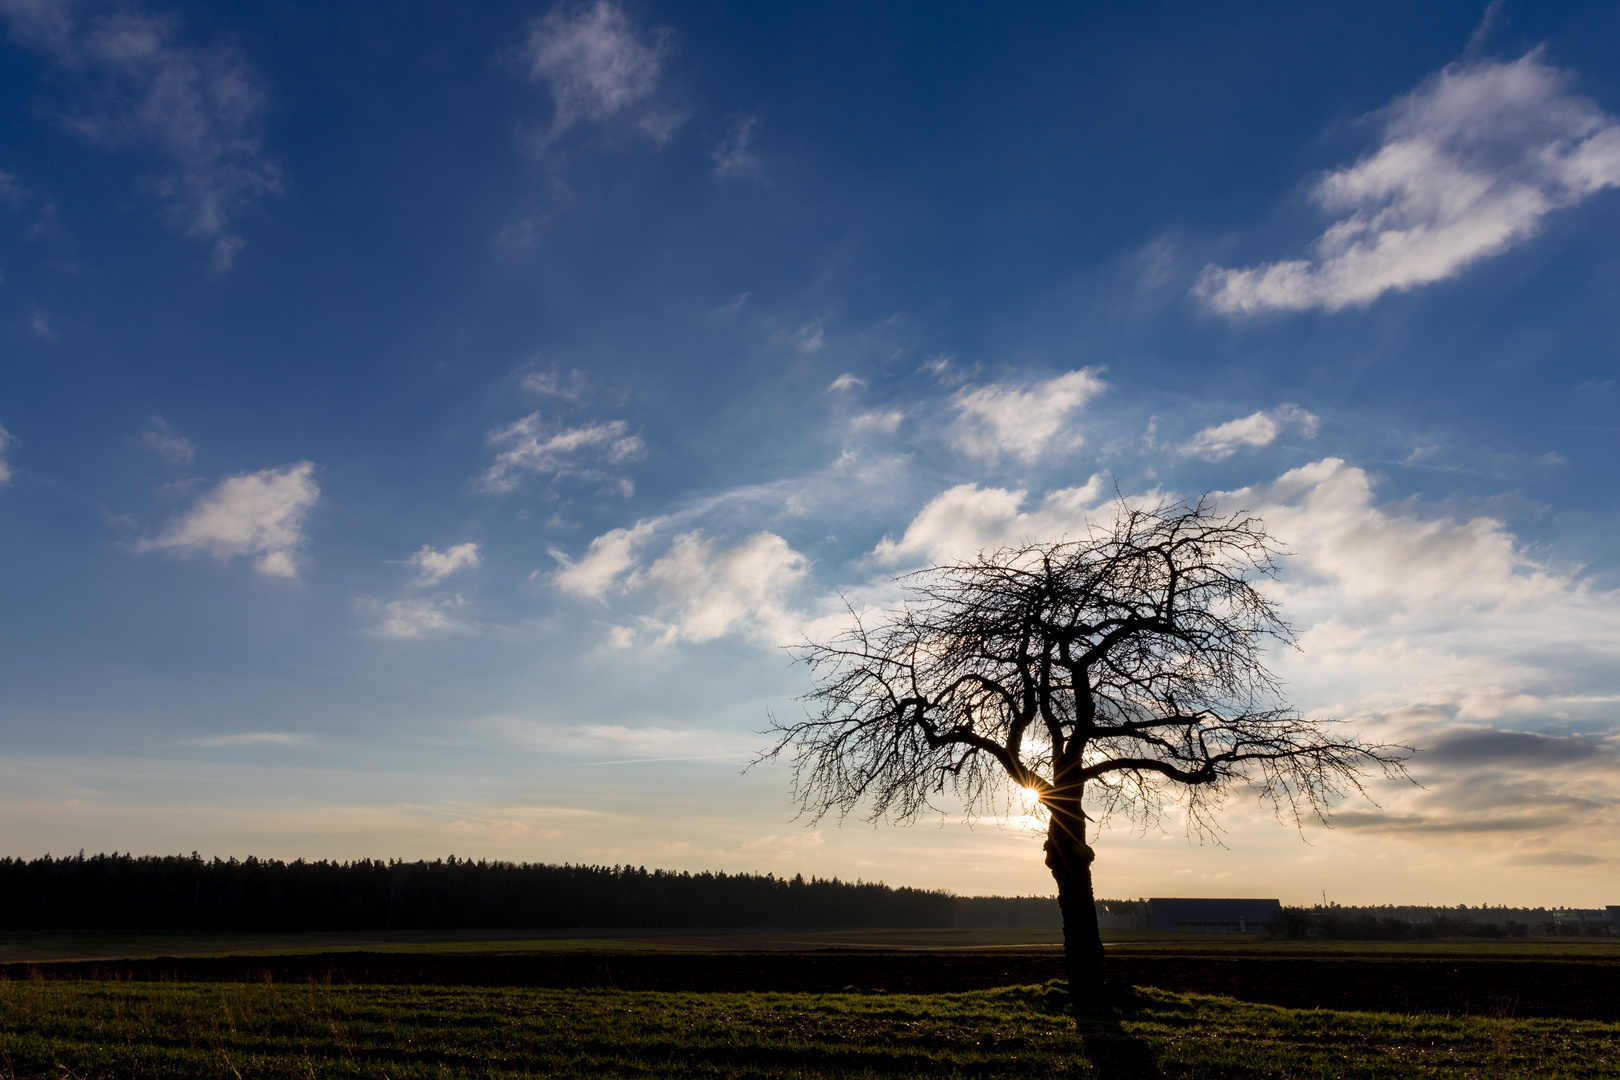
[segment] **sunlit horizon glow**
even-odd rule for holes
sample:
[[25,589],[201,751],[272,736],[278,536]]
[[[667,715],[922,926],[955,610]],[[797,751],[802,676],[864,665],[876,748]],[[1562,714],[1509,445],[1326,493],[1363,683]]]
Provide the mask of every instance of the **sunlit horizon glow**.
[[483,858],[854,878],[973,894],[1049,894],[1039,801],[1009,782],[1001,817],[970,818],[948,800],[915,827],[795,817],[784,765],[757,762],[772,716],[794,716],[810,683],[789,649],[903,601],[904,574],[1006,544],[1081,536],[1115,507],[1199,498],[1259,515],[1288,554],[1266,588],[1297,637],[1268,655],[1291,706],[1365,737],[1413,746],[1415,786],[1377,780],[1322,822],[1283,820],[1237,789],[1202,839],[1175,804],[1148,822],[1096,814],[1099,896],[1251,895],[1306,902],[1600,906],[1620,902],[1620,469],[1620,316],[1612,297],[1620,272],[1620,8],[1508,4],[1482,29],[1480,2],[1322,8],[843,8],[509,1],[387,20],[352,0],[305,8],[0,0],[0,102],[9,134],[0,162],[0,855],[116,851],[286,858]]

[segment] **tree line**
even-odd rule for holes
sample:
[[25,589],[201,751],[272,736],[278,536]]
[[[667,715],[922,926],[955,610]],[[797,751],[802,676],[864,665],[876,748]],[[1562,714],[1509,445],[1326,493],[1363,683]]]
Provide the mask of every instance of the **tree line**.
[[525,863],[456,859],[408,862],[397,860],[316,861],[104,854],[81,854],[68,858],[0,859],[0,927],[15,929],[375,930],[817,927],[852,926],[908,928],[1003,925],[1056,925],[1056,901],[1045,897],[958,897],[947,892],[812,877],[649,870],[644,867]]
[[1307,907],[1285,907],[1270,928],[1271,936],[1293,940],[1310,939],[1412,941],[1465,937],[1488,938],[1519,938],[1535,935],[1566,936],[1613,936],[1620,928],[1614,921],[1614,908],[1607,913],[1566,909],[1491,907],[1439,907],[1343,906],[1336,904]]

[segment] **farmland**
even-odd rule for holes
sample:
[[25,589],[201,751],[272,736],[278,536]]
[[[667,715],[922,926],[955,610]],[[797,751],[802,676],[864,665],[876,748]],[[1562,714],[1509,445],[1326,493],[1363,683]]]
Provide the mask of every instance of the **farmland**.
[[1620,1075],[1620,1028],[1614,1024],[1491,1017],[1439,1017],[1294,1010],[1148,990],[1132,994],[1110,1019],[1078,1025],[1064,1012],[1065,994],[1050,985],[939,995],[677,993],[529,988],[355,986],[323,983],[168,983],[14,980],[0,984],[0,1051],[12,1076],[95,1077],[492,1077],[551,1076],[830,1077],[865,1076],[1465,1077],[1486,1076],[1610,1077]]
[[1112,944],[1114,969],[1139,988],[1117,994],[1113,1011],[1078,1023],[1066,1012],[1057,949],[1032,931],[972,931],[628,935],[497,935],[11,936],[0,943],[0,1066],[16,1077],[187,1077],[849,1076],[1346,1077],[1620,1077],[1620,951],[1608,942],[1446,943],[1351,947],[1167,937]]

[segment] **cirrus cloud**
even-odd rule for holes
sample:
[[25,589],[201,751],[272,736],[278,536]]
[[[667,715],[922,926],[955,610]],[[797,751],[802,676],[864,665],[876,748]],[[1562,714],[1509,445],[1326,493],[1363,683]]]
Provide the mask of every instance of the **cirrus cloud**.
[[174,430],[168,422],[158,416],[151,417],[151,426],[143,433],[142,440],[145,445],[171,465],[189,465],[195,457],[195,446],[191,441]]
[[554,102],[554,117],[549,130],[535,140],[539,151],[581,122],[601,122],[622,114],[634,115],[640,128],[660,144],[668,140],[683,119],[677,112],[660,108],[656,100],[657,85],[669,47],[667,29],[655,32],[650,43],[643,40],[620,6],[607,0],[585,5],[561,4],[530,23],[525,41],[517,52],[532,82],[546,84]]
[[567,475],[601,477],[600,464],[618,464],[638,456],[644,448],[641,439],[628,433],[627,423],[618,420],[590,423],[575,427],[551,427],[536,411],[508,426],[490,432],[487,442],[498,449],[495,460],[482,477],[481,485],[487,492],[502,493],[515,489],[525,474],[549,475],[555,478]]
[[458,595],[453,597],[423,598],[410,598],[388,602],[382,602],[369,598],[361,599],[358,606],[375,612],[380,618],[370,631],[377,636],[396,639],[415,639],[446,634],[471,632],[472,627],[453,617],[452,612],[468,603]]
[[87,89],[86,106],[64,118],[67,126],[88,141],[105,146],[134,146],[153,150],[167,163],[149,179],[151,189],[168,204],[170,217],[186,235],[211,247],[215,269],[228,270],[245,242],[233,226],[234,219],[264,197],[281,194],[280,169],[263,152],[259,130],[266,100],[255,73],[237,52],[226,47],[182,45],[175,20],[127,6],[89,12],[67,0],[0,0],[0,12],[15,40],[48,54]]

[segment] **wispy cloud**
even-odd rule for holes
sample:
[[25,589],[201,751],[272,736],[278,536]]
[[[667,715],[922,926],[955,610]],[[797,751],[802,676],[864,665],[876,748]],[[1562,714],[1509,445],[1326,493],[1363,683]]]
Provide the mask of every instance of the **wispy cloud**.
[[181,554],[203,553],[221,561],[240,556],[256,556],[255,569],[266,576],[297,577],[297,556],[305,541],[304,526],[309,512],[319,500],[319,490],[313,478],[315,466],[308,461],[227,478],[198,500],[188,512],[173,522],[158,538],[140,540],[136,551],[168,550]]
[[0,424],[0,487],[6,486],[12,480],[12,472],[6,457],[6,453],[14,440],[10,433],[6,430],[4,426]]
[[1620,183],[1620,124],[1590,101],[1569,92],[1570,75],[1546,64],[1539,49],[1513,62],[1454,63],[1384,110],[1383,141],[1377,150],[1354,165],[1328,173],[1313,188],[1314,201],[1337,218],[1316,242],[1313,258],[1287,260],[1241,269],[1208,266],[1195,291],[1211,309],[1230,315],[1366,306],[1388,291],[1404,291],[1452,277],[1476,261],[1500,253],[1538,233],[1548,215]]
[[[14,213],[34,219],[27,229],[27,236],[37,237],[50,228],[54,221],[56,213],[55,203],[48,199],[40,199],[12,173],[0,171],[0,204]],[[4,14],[3,8],[0,8],[0,15]]]
[[893,434],[905,420],[905,413],[897,409],[873,411],[856,415],[849,420],[851,430],[858,432],[879,432]]
[[141,438],[148,448],[172,465],[188,465],[194,460],[195,448],[191,441],[173,430],[167,421],[159,417],[152,417],[150,426]]
[[1511,855],[1505,860],[1509,865],[1566,867],[1577,866],[1588,866],[1610,861],[1608,857],[1599,856],[1558,849],[1544,851],[1528,852]]
[[206,748],[277,747],[287,748],[309,745],[314,741],[309,734],[280,732],[245,732],[215,736],[200,737],[181,740],[180,745],[185,747]]
[[27,203],[30,197],[30,193],[24,185],[19,182],[15,175],[4,171],[0,171],[0,200],[13,210],[19,209]]
[[802,326],[797,333],[798,345],[800,351],[807,355],[816,353],[825,346],[824,319],[816,319]]
[[1257,412],[1245,417],[1203,429],[1181,447],[1181,453],[1203,457],[1211,462],[1223,460],[1241,449],[1262,447],[1270,444],[1285,430],[1291,426],[1307,438],[1315,437],[1319,427],[1319,418],[1296,405],[1285,403],[1276,408]]
[[643,726],[598,723],[560,724],[502,716],[484,718],[478,725],[490,729],[516,744],[552,753],[597,760],[575,761],[571,765],[612,765],[659,761],[746,761],[755,755],[757,737],[751,734],[696,728],[674,728],[658,724]]
[[1088,367],[1041,382],[1024,385],[998,384],[965,387],[953,396],[951,404],[958,416],[952,432],[954,444],[970,456],[992,460],[1004,454],[1031,463],[1050,450],[1068,450],[1080,446],[1081,436],[1067,427],[1070,415],[1107,389],[1099,371]]
[[548,475],[554,478],[567,475],[600,476],[602,464],[616,465],[639,456],[643,449],[641,440],[628,432],[627,423],[618,420],[593,423],[575,427],[551,427],[535,412],[510,425],[491,432],[487,442],[498,449],[495,460],[482,477],[481,484],[485,490],[499,493],[514,490],[525,475]]
[[577,370],[560,372],[555,369],[541,371],[531,371],[524,374],[521,380],[522,388],[528,392],[570,401],[577,401],[584,391],[585,381],[583,373]]
[[157,152],[166,163],[149,181],[154,192],[168,203],[171,218],[186,235],[211,247],[215,268],[228,270],[244,243],[232,220],[264,197],[281,193],[280,169],[264,155],[259,132],[265,99],[256,76],[236,51],[220,46],[181,45],[176,21],[128,6],[87,13],[69,0],[0,0],[0,10],[15,40],[46,53],[81,82],[85,106],[65,117],[68,126],[89,141],[106,146],[136,146]]
[[867,385],[866,381],[850,373],[843,373],[833,380],[828,389],[834,391],[844,391],[851,390],[857,387],[865,388]]
[[410,598],[387,602],[364,598],[358,603],[361,608],[376,613],[379,619],[370,632],[378,636],[396,639],[416,639],[447,634],[470,632],[473,628],[466,623],[455,618],[452,613],[467,604],[466,600],[459,595],[454,597]]
[[684,117],[657,101],[658,82],[669,47],[667,30],[657,30],[648,41],[634,28],[620,6],[605,0],[592,4],[561,4],[531,23],[519,53],[532,82],[546,84],[555,105],[551,127],[536,139],[536,149],[542,149],[582,122],[599,122],[626,115],[658,143],[669,140]]
[[752,147],[753,139],[758,123],[757,117],[750,115],[736,117],[728,134],[715,148],[712,155],[715,163],[715,174],[719,177],[745,177],[758,178],[761,174],[760,162]]
[[458,570],[475,568],[480,564],[479,546],[475,541],[452,546],[443,552],[426,545],[407,559],[405,564],[417,567],[420,572],[413,582],[416,586],[425,587],[439,584]]

